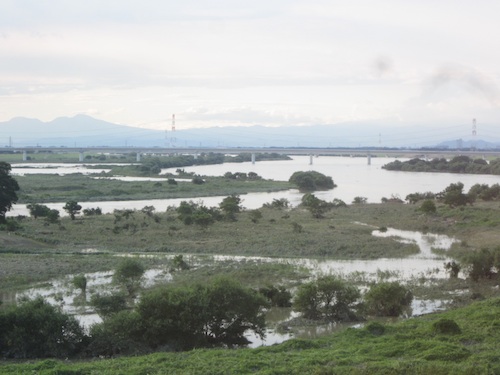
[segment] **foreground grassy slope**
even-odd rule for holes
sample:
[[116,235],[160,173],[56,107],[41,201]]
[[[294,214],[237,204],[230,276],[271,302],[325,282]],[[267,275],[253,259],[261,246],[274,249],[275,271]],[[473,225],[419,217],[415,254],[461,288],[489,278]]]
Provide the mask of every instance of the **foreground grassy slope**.
[[[196,350],[180,353],[161,353],[145,356],[109,359],[81,362],[46,360],[33,363],[13,364],[6,362],[0,363],[0,373],[5,374],[210,374],[437,374],[500,374],[500,351],[497,346],[500,341],[500,299],[496,298],[475,303],[466,307],[442,313],[412,319],[396,324],[382,327],[370,325],[361,329],[350,329],[318,340],[291,340],[283,344],[255,349],[218,350]],[[434,323],[443,319],[450,319],[457,323],[462,332],[453,334],[435,332]]]

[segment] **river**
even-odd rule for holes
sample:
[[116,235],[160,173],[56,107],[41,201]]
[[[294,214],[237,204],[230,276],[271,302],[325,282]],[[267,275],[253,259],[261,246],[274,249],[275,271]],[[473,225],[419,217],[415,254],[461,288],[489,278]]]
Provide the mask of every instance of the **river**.
[[[221,176],[227,172],[255,172],[263,178],[286,182],[294,172],[313,170],[332,177],[337,187],[328,191],[314,192],[318,198],[329,201],[338,198],[349,204],[357,196],[366,197],[368,203],[379,203],[383,197],[397,196],[403,199],[410,193],[430,191],[436,193],[443,190],[452,183],[463,182],[466,191],[476,183],[492,185],[500,182],[500,176],[441,173],[425,173],[389,171],[382,169],[382,166],[394,160],[394,158],[382,157],[372,158],[369,166],[365,157],[339,157],[321,156],[314,159],[311,166],[309,156],[293,156],[291,160],[251,162],[185,167],[184,171],[209,176]],[[151,204],[159,211],[164,211],[169,206],[176,206],[187,198],[182,199],[169,199],[126,201],[81,202],[83,209],[100,207],[103,213],[111,213],[116,209],[140,209]],[[243,206],[249,209],[258,208],[274,199],[287,198],[293,206],[299,205],[302,195],[297,189],[270,193],[251,193],[241,196]],[[100,173],[95,169],[86,169],[84,165],[44,165],[41,169],[39,165],[21,164],[12,166],[12,176],[30,173],[52,173],[56,174],[79,173]],[[202,200],[206,206],[217,206],[225,196],[215,197],[195,197],[190,199],[197,201]],[[24,204],[16,204],[7,216],[28,215],[28,211]],[[66,214],[62,209],[65,202],[46,203],[48,207],[59,210],[62,216]],[[163,169],[162,174],[175,172],[177,168]],[[160,175],[159,179],[165,179]]]

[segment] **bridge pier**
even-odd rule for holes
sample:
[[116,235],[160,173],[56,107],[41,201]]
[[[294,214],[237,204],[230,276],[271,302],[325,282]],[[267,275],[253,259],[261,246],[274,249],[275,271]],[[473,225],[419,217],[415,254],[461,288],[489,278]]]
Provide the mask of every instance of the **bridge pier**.
[[371,155],[369,152],[367,155],[367,165],[371,165]]
[[27,151],[25,150],[23,150],[22,159],[23,161],[27,161]]
[[140,162],[141,160],[141,154],[142,153],[138,152],[136,154],[136,162]]
[[196,160],[198,159],[198,154],[196,151],[193,156],[195,161]]
[[251,160],[252,164],[255,164],[256,158],[256,157],[255,153],[252,153],[251,156]]
[[85,152],[81,151],[79,153],[79,162],[83,162],[84,160],[84,153]]
[[309,165],[313,165],[313,156],[315,155],[311,154],[309,156]]

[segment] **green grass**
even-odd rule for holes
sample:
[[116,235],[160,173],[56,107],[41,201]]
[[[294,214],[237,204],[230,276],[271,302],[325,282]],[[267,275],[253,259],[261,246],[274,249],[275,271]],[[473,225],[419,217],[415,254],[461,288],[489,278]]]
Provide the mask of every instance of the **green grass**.
[[[500,340],[500,299],[495,298],[476,303],[463,308],[412,319],[396,324],[386,324],[382,330],[373,330],[368,327],[359,329],[352,328],[318,339],[311,340],[299,339],[291,340],[279,345],[254,349],[216,350],[205,349],[179,353],[160,353],[144,356],[103,359],[82,362],[47,360],[23,363],[10,363],[5,361],[0,364],[0,373],[5,374],[199,374],[435,374],[500,374],[500,352],[497,347]],[[456,334],[436,333],[433,324],[443,319],[451,319],[457,323],[462,333]]]
[[66,202],[70,200],[75,200],[80,202],[89,201],[105,201],[130,200],[185,198],[207,196],[212,196],[236,194],[244,194],[250,192],[265,192],[291,189],[291,185],[287,182],[264,180],[252,180],[244,181],[228,179],[221,177],[205,177],[206,183],[199,185],[188,182],[180,182],[176,185],[169,184],[165,181],[148,181],[126,182],[118,180],[97,179],[81,174],[72,174],[63,176],[53,175],[35,174],[15,177],[20,187],[18,194],[19,199],[18,203],[27,203]]

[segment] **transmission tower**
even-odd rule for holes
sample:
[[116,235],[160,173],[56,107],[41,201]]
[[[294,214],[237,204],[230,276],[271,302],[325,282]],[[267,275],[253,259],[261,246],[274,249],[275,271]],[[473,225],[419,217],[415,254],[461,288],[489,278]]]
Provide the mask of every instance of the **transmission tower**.
[[172,146],[176,143],[175,132],[175,114],[172,114],[172,120],[171,131],[171,135],[170,142]]

